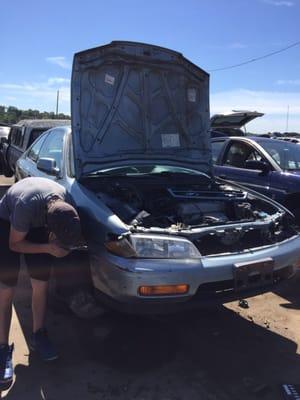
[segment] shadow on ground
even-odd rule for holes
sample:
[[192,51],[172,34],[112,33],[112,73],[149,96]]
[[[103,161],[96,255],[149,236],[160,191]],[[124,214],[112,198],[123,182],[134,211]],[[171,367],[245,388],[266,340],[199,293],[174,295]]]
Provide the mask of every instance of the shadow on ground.
[[282,302],[281,307],[288,309],[300,310],[300,294],[299,296],[300,288],[300,270],[295,278],[294,278],[292,283],[288,281],[279,289],[274,289],[273,292],[283,298],[287,300],[288,301],[283,303]]
[[[56,343],[61,356],[59,361],[47,364],[42,363],[34,355],[30,355],[29,366],[17,365],[15,371],[17,380],[5,399],[21,399],[116,399],[114,398],[143,400],[150,399],[173,400],[186,399],[192,400],[221,399],[280,399],[279,388],[280,382],[299,382],[300,358],[296,353],[296,344],[291,341],[241,317],[236,313],[222,306],[218,310],[207,312],[201,311],[163,317],[143,318],[112,313],[91,322],[79,320],[69,315],[57,315],[50,313],[49,324],[51,336]],[[30,331],[29,320],[30,310],[18,301],[15,307],[27,338]]]

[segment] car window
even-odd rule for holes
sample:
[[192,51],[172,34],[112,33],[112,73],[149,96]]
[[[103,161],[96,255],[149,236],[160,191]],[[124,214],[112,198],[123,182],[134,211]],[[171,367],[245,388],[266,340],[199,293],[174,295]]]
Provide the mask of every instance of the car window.
[[250,151],[249,146],[248,147],[245,143],[239,142],[233,142],[228,149],[225,157],[224,164],[227,165],[238,168],[243,168],[246,160],[249,155]]
[[30,135],[28,143],[28,147],[44,132],[45,132],[46,129],[32,129],[30,133]]
[[44,142],[39,154],[39,158],[51,158],[55,160],[56,162],[56,167],[60,168],[61,170],[62,158],[63,145],[64,135],[64,131],[59,129],[60,130],[56,130],[50,131],[45,142]]
[[260,143],[262,147],[266,150],[277,164],[284,170],[300,170],[300,148],[299,144],[292,143],[283,141],[273,140],[268,140]]
[[20,127],[14,127],[12,128],[11,137],[11,143],[16,146],[20,147],[22,144],[22,138],[23,140],[22,132],[22,128]]
[[32,146],[29,150],[27,156],[29,158],[33,161],[35,162],[37,161],[40,150],[47,136],[48,135],[44,135],[38,139]]
[[267,162],[266,160],[259,152],[252,148],[245,161],[251,160],[256,161],[260,161]]
[[215,141],[211,143],[212,149],[212,157],[213,163],[216,163],[217,160],[221,150],[224,144],[224,141]]
[[233,142],[227,151],[224,163],[225,165],[229,165],[233,167],[240,168],[246,168],[246,162],[251,160],[256,161],[262,161],[268,163],[265,157],[264,157],[254,148],[250,145],[246,143],[242,142]]

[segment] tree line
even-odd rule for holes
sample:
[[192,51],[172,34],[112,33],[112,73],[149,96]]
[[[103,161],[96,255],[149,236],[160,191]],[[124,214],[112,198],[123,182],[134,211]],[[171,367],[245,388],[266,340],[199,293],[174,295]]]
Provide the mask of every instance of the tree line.
[[0,105],[0,123],[14,124],[23,119],[70,119],[70,116],[62,113],[57,114],[57,115],[53,112],[42,111],[32,109],[24,110],[19,109],[13,106],[6,107]]

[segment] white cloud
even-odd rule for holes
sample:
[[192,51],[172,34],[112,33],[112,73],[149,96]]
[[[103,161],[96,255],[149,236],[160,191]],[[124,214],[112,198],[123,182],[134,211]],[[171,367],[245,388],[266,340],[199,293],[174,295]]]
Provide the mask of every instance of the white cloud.
[[42,111],[54,111],[56,106],[57,89],[59,92],[59,111],[69,114],[70,112],[70,80],[65,78],[55,77],[46,79],[48,80],[38,82],[10,83],[0,83],[0,104],[8,105],[12,105],[22,109],[33,108]]
[[60,85],[64,84],[69,85],[70,83],[70,79],[58,77],[54,77],[52,78],[48,78],[48,81],[47,81],[50,86],[56,85]]
[[55,57],[48,57],[47,56],[46,61],[59,66],[64,69],[70,70],[71,69],[71,65],[66,59],[64,56],[57,56]]
[[293,1],[285,0],[263,0],[263,2],[271,5],[278,6],[283,6],[290,7],[294,6],[295,3]]
[[271,131],[285,131],[286,125],[286,119],[287,109],[289,105],[289,130],[297,131],[300,132],[300,92],[280,92],[254,91],[243,89],[237,89],[235,90],[222,92],[212,93],[210,98],[211,110],[211,114],[229,112],[235,109],[257,111],[265,113],[265,116],[254,121],[247,126],[248,130],[260,133]]
[[13,96],[7,96],[5,97],[7,101],[13,101],[17,100],[17,98]]
[[0,88],[8,90],[23,90],[30,91],[35,89],[35,87],[29,84],[23,83],[25,84],[17,84],[5,83],[1,84],[0,82]]
[[293,80],[277,80],[276,83],[278,85],[300,85],[300,79],[297,79]]

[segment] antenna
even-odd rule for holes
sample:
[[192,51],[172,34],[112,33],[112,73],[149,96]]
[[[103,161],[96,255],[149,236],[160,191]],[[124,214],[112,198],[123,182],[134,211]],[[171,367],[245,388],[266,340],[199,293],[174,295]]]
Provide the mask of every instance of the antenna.
[[58,111],[59,97],[59,90],[57,90],[57,94],[56,109],[56,117],[58,115]]
[[288,132],[289,120],[289,104],[287,107],[286,125],[286,132]]

